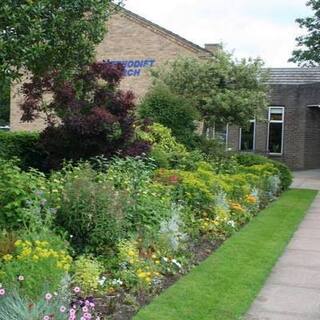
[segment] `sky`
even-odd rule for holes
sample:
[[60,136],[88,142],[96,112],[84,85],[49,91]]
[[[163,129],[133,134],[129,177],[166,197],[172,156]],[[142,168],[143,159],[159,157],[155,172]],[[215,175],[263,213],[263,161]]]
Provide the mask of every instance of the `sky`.
[[197,44],[202,46],[206,43],[223,43],[228,52],[233,52],[236,58],[249,57],[259,57],[263,59],[267,67],[294,67],[295,65],[287,62],[296,43],[295,38],[303,32],[295,21],[296,18],[310,15],[312,11],[305,5],[307,0],[125,0],[125,7],[130,10],[176,33]]

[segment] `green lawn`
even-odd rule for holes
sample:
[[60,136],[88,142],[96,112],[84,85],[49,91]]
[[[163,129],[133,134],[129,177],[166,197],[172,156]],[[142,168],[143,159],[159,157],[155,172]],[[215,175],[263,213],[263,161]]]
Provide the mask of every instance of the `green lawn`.
[[240,319],[244,315],[259,292],[278,258],[282,253],[305,214],[317,193],[316,191],[306,190],[290,190],[282,195],[279,200],[273,203],[243,229],[228,240],[202,264],[153,301],[150,305],[140,311],[134,320],[230,320]]

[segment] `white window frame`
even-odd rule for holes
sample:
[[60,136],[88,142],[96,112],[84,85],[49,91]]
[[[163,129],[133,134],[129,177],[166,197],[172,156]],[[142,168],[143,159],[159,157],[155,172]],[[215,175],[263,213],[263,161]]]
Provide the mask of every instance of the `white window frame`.
[[246,152],[244,151],[254,152],[256,149],[256,126],[257,124],[256,119],[252,119],[251,121],[250,119],[250,124],[252,123],[254,124],[253,135],[253,149],[251,150],[242,150],[241,146],[242,144],[242,128],[239,129],[239,151],[243,151]]
[[[268,124],[267,143],[267,150],[268,154],[272,155],[281,156],[283,155],[284,145],[284,132],[285,128],[284,127],[285,111],[285,107],[283,106],[270,106],[268,109]],[[282,125],[281,147],[281,152],[279,153],[270,152],[269,148],[270,136],[270,124],[272,123],[281,123]],[[271,120],[272,109],[281,109],[282,111],[282,119],[280,120]]]

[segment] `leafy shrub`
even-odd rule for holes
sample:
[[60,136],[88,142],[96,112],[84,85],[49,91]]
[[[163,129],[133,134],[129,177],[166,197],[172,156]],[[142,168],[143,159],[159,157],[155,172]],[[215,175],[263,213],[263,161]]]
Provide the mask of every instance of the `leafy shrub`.
[[[46,153],[45,169],[61,168],[64,159],[76,161],[81,159],[85,160],[98,155],[109,157],[119,154],[126,155],[140,155],[148,152],[149,145],[136,139],[134,134],[135,108],[133,92],[124,92],[119,89],[119,85],[124,73],[124,65],[101,62],[87,66],[71,79],[62,81],[58,73],[52,73],[41,79],[35,76],[29,82],[24,84],[23,89],[25,99],[21,107],[23,111],[22,121],[32,121],[40,115],[41,111],[46,111],[48,127],[40,133],[40,145]],[[52,94],[53,99],[49,104],[43,105],[42,99],[44,94]]]
[[57,290],[66,274],[70,269],[72,260],[67,251],[65,242],[50,232],[49,234],[25,235],[19,238],[15,243],[15,248],[13,252],[0,257],[0,282],[8,289],[13,292],[19,289],[19,293],[26,298],[31,299],[38,299],[45,289],[52,292]]
[[252,153],[246,153],[242,152],[234,155],[234,156],[238,163],[241,165],[248,167],[255,165],[264,164],[268,163],[270,160],[264,156]]
[[209,139],[205,137],[201,136],[197,136],[195,140],[194,141],[194,147],[198,149],[209,157],[216,160],[221,158],[225,158],[226,152],[226,145],[221,140],[217,139]]
[[124,241],[121,241],[118,246],[120,266],[121,265],[124,267],[119,270],[119,274],[124,281],[127,287],[133,287],[141,289],[147,289],[152,285],[152,281],[156,279],[156,278],[160,279],[161,277],[160,270],[161,272],[161,266],[157,256],[154,252],[150,251],[149,252],[145,252],[141,250],[139,242],[135,240],[128,240]]
[[118,158],[113,160],[110,164],[106,176],[107,180],[112,182],[115,187],[122,192],[126,193],[128,200],[128,205],[125,210],[126,220],[128,222],[128,226],[131,232],[137,232],[142,233],[159,226],[161,221],[171,215],[171,202],[170,191],[163,186],[152,181],[153,175],[153,171],[155,167],[153,163],[131,158],[121,159]]
[[203,154],[197,150],[191,151],[187,151],[186,147],[182,144],[177,142],[170,129],[158,123],[154,123],[143,130],[139,129],[137,133],[140,138],[150,143],[152,147],[150,155],[155,161],[159,168],[166,168],[195,169],[198,161],[202,161],[204,158]]
[[31,202],[36,202],[40,201],[39,194],[42,190],[45,190],[45,177],[37,171],[33,170],[29,172],[22,171],[17,165],[15,161],[6,161],[0,159],[0,229],[5,229],[12,230],[28,226],[30,222],[29,217],[25,215],[25,211]]
[[281,183],[281,189],[284,191],[288,189],[292,183],[293,179],[293,176],[290,170],[285,164],[275,160],[271,163],[275,166],[276,166],[279,171],[280,175],[279,176]]
[[172,130],[172,134],[178,142],[189,146],[193,139],[194,139],[196,126],[195,123],[198,117],[198,113],[188,100],[175,95],[166,87],[162,85],[156,85],[147,93],[139,107],[138,111],[141,118],[148,118]]
[[103,266],[97,260],[92,257],[86,256],[80,256],[75,261],[73,267],[74,271],[73,282],[76,286],[80,287],[82,292],[87,296],[91,295],[95,293],[99,292],[100,287],[99,282],[100,276],[103,271]]
[[0,132],[0,158],[7,160],[10,160],[14,158],[19,158],[19,166],[24,169],[28,169],[30,167],[36,168],[40,168],[43,160],[45,156],[41,149],[37,145],[39,138],[39,133],[23,132]]
[[235,156],[235,157],[239,164],[240,164],[244,166],[251,166],[259,164],[263,164],[270,163],[274,165],[279,171],[280,172],[281,188],[283,191],[288,189],[290,187],[293,178],[290,170],[286,165],[281,162],[274,160],[272,160],[263,156],[255,154],[249,153],[240,153],[236,155]]
[[107,253],[110,249],[114,248],[115,244],[124,236],[125,228],[125,216],[124,207],[127,200],[124,194],[116,190],[110,182],[98,180],[97,174],[88,164],[84,164],[74,170],[68,172],[64,178],[64,183],[61,198],[60,206],[57,211],[56,218],[56,223],[71,236],[71,243],[77,252]]

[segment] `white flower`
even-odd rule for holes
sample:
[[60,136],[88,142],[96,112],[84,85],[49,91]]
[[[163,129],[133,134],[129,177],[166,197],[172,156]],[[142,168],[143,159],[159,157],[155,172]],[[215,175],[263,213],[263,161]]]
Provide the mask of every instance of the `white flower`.
[[108,279],[104,276],[102,278],[98,280],[99,285],[102,286],[106,283],[104,282]]
[[112,284],[113,285],[120,285],[120,286],[124,283],[120,280],[122,279],[113,279]]
[[229,225],[233,228],[235,228],[236,225],[234,221],[232,220],[231,220],[226,223]]
[[182,268],[182,265],[175,259],[173,259],[172,262],[173,263],[180,269]]

